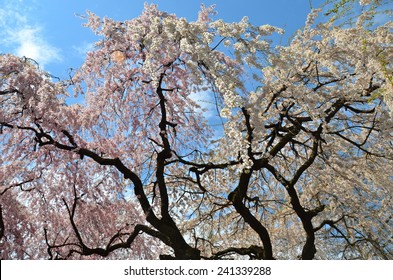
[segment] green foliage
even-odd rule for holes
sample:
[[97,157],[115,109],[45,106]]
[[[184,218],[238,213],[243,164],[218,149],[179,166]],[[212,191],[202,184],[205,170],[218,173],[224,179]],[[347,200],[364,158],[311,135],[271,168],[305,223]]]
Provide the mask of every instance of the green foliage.
[[371,0],[369,4],[361,4],[362,1],[356,0],[327,0],[323,6],[325,11],[324,14],[328,18],[330,22],[335,22],[342,26],[343,25],[352,25],[357,21],[358,17],[362,12],[367,11],[368,15],[368,18],[365,26],[370,27],[374,26],[376,15],[385,15],[388,17],[392,17],[393,8],[391,0]]

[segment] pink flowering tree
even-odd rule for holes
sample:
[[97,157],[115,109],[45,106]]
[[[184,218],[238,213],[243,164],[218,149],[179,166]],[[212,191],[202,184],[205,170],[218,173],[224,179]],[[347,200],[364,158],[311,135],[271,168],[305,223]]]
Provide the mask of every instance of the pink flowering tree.
[[[236,24],[213,19],[213,9],[202,7],[197,21],[192,22],[158,10],[155,5],[146,5],[142,15],[129,21],[119,22],[89,13],[87,25],[102,38],[88,54],[81,68],[68,81],[56,81],[31,60],[7,54],[0,55],[0,246],[2,259],[133,258],[220,259],[246,257],[253,259],[355,259],[392,259],[392,197],[393,151],[392,140],[393,78],[392,73],[393,47],[392,22],[371,21],[378,1],[360,1],[364,8],[353,24],[341,25],[332,20],[316,24],[320,10],[314,10],[287,46],[273,46],[268,37],[283,30],[267,25],[254,27],[246,17]],[[206,106],[197,95],[205,97],[214,106]]]

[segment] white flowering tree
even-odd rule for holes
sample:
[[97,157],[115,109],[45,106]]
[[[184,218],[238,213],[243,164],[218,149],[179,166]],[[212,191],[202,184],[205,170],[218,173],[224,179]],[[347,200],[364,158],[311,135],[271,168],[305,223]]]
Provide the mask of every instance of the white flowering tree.
[[[246,257],[253,259],[392,259],[393,118],[393,45],[392,22],[372,20],[381,1],[361,1],[362,10],[352,25],[332,20],[316,24],[321,10],[314,10],[309,16],[304,28],[298,31],[287,46],[275,46],[266,38],[283,30],[267,25],[254,27],[245,17],[240,23],[227,23],[212,19],[214,9],[202,7],[197,21],[192,22],[158,10],[155,5],[146,5],[141,16],[130,21],[118,22],[89,13],[87,26],[102,37],[79,70],[67,81],[55,81],[32,61],[7,54],[0,55],[0,206],[1,258],[139,258],[218,259]],[[214,102],[209,115],[195,96],[202,93]],[[333,7],[337,10],[349,1],[341,1]],[[65,102],[74,93],[76,103]]]

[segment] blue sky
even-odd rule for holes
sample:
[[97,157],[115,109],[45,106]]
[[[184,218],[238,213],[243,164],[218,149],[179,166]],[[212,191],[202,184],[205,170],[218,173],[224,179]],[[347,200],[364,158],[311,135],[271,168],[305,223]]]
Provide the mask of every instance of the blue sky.
[[[60,77],[66,77],[70,68],[77,68],[82,62],[86,51],[98,38],[88,29],[81,26],[85,21],[76,14],[84,15],[89,10],[101,16],[108,16],[120,21],[136,17],[141,13],[145,2],[158,4],[160,9],[191,20],[196,20],[200,5],[204,3],[207,7],[215,3],[217,13],[216,19],[221,18],[227,21],[238,21],[244,16],[248,16],[251,22],[257,25],[269,24],[284,28],[287,34],[281,39],[285,42],[292,33],[304,24],[307,14],[310,10],[309,0],[165,0],[115,0],[109,1],[105,0],[0,0],[0,53],[10,53],[35,59],[39,64],[54,75]],[[311,0],[315,8],[321,4],[323,0]]]

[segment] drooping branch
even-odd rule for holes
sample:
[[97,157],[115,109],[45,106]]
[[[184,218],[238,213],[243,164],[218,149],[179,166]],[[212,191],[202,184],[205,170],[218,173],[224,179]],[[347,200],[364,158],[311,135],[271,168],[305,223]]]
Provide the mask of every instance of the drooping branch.
[[32,179],[28,179],[21,182],[11,184],[11,185],[3,189],[0,193],[0,195],[2,195],[6,193],[9,190],[16,187],[19,187],[21,191],[30,191],[34,189],[35,188],[25,189],[24,190],[23,185],[33,182],[36,178]]

